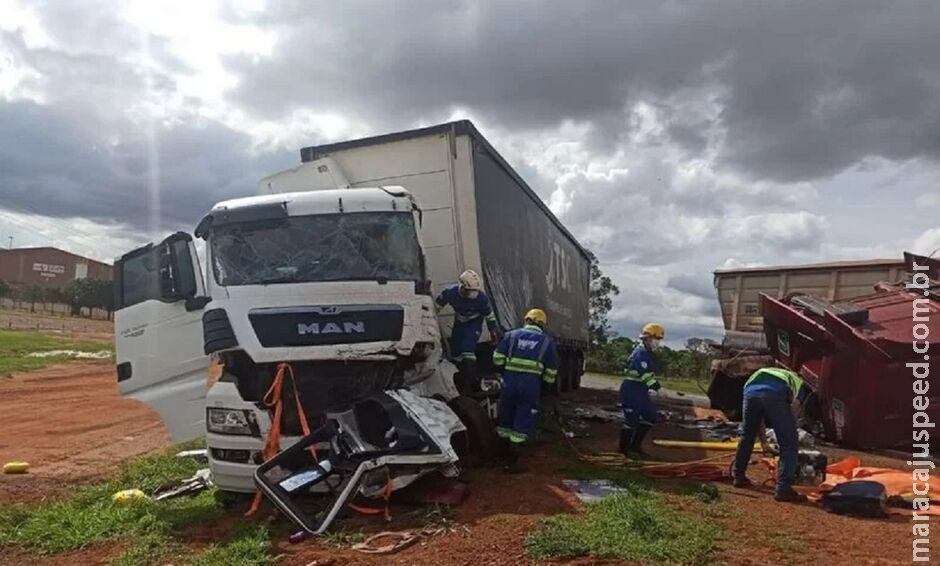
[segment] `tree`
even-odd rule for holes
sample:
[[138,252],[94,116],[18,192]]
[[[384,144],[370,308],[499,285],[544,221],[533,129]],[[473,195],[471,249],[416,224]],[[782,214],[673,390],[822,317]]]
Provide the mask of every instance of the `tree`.
[[62,290],[55,287],[45,288],[43,297],[44,309],[46,304],[50,304],[50,311],[54,311],[54,306],[57,304],[67,303],[66,299]]
[[607,316],[612,308],[613,297],[619,295],[620,291],[618,286],[607,276],[603,275],[597,257],[589,250],[590,264],[589,325],[589,338],[591,346],[605,344],[612,335]]
[[80,316],[82,309],[86,307],[91,308],[93,300],[93,287],[89,280],[85,279],[77,279],[69,282],[63,291],[66,302],[70,308],[70,314],[73,316]]
[[0,299],[7,298],[12,296],[12,289],[10,285],[4,280],[0,279]]
[[35,304],[38,302],[43,302],[44,298],[44,289],[38,286],[30,285],[24,289],[23,298],[30,303],[30,313],[35,312]]

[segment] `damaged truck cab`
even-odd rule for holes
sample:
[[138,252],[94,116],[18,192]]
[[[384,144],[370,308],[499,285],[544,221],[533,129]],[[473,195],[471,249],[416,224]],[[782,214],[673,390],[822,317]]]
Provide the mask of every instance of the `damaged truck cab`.
[[[495,388],[478,398],[458,394],[447,349],[454,314],[436,311],[433,299],[467,268],[481,273],[499,326],[505,330],[518,326],[526,310],[536,306],[548,312],[547,331],[558,345],[560,363],[557,386],[561,392],[578,387],[588,335],[590,257],[527,184],[467,120],[415,130],[304,148],[299,166],[260,180],[256,196],[217,203],[198,225],[194,237],[181,233],[128,253],[115,263],[115,327],[119,388],[124,396],[140,400],[157,410],[177,442],[205,435],[213,481],[224,491],[251,492],[262,480],[256,475],[273,422],[272,398],[281,382],[280,447],[286,451],[303,437],[302,413],[311,428],[338,427],[335,438],[344,438],[340,469],[370,469],[382,458],[386,471],[400,465],[401,476],[387,481],[395,490],[428,471],[450,472],[458,453],[480,463],[490,460],[497,443],[491,417]],[[493,373],[490,337],[484,328],[476,351],[480,376]],[[370,492],[373,478],[365,477],[359,492]],[[290,490],[271,479],[270,493]],[[304,478],[326,474],[327,470],[306,470]],[[195,248],[199,238],[206,244],[200,257]],[[363,408],[402,407],[378,411]]]
[[[296,387],[284,387],[282,446],[288,446],[302,436],[299,407],[313,426],[325,422],[327,409],[343,407],[374,392],[409,388],[444,400],[457,396],[450,379],[442,374],[440,339],[419,231],[421,212],[409,193],[399,186],[266,194],[222,202],[213,207],[196,229],[196,236],[205,240],[206,277],[204,282],[191,237],[177,233],[161,243],[132,251],[117,262],[119,294],[116,321],[121,393],[152,404],[170,428],[174,441],[206,436],[212,479],[223,491],[254,491],[253,474],[272,423],[265,399],[281,364],[288,364]],[[206,392],[210,355],[216,363],[212,384]],[[463,428],[455,415],[445,427],[453,433]],[[145,301],[147,288],[157,301]]]

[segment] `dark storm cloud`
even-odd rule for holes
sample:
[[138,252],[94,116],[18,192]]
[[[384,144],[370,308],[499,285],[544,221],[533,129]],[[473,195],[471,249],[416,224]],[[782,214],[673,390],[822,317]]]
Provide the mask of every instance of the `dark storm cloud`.
[[[29,102],[0,104],[0,129],[5,133],[0,139],[0,201],[5,209],[55,217],[83,217],[96,220],[121,222],[142,231],[157,228],[149,225],[152,213],[151,182],[156,182],[159,189],[156,197],[163,230],[193,223],[215,202],[224,198],[253,193],[256,179],[277,166],[269,160],[280,161],[281,168],[291,162],[294,155],[269,156],[267,164],[249,155],[250,141],[247,136],[213,122],[190,121],[185,124],[154,126],[152,141],[146,128],[122,122],[121,129],[100,132],[65,109],[54,109]],[[151,165],[156,166],[156,178],[151,177]]]
[[[375,128],[407,127],[422,116],[443,116],[454,107],[468,107],[495,123],[524,130],[556,125],[566,119],[592,122],[598,147],[609,148],[620,143],[629,127],[622,110],[640,99],[674,110],[666,129],[667,139],[696,153],[706,147],[702,127],[717,126],[728,134],[718,160],[752,177],[788,181],[827,177],[873,154],[895,160],[940,155],[940,37],[940,2],[887,3],[874,0],[821,2],[803,1],[759,4],[745,1],[632,3],[538,2],[489,3],[445,2],[386,4],[284,2],[274,3],[260,22],[281,33],[273,57],[257,59],[231,58],[228,66],[243,78],[233,98],[262,117],[277,118],[300,106],[358,117]],[[711,124],[687,123],[672,96],[686,88],[718,99],[721,109]]]
[[[217,200],[253,193],[257,178],[295,162],[294,156],[282,153],[253,156],[250,136],[190,112],[171,120],[132,118],[127,112],[140,102],[170,100],[176,93],[175,79],[166,73],[150,70],[149,74],[119,58],[120,51],[111,54],[82,49],[73,51],[48,47],[28,49],[21,33],[0,32],[0,46],[12,52],[17,64],[29,66],[40,74],[34,85],[43,92],[43,104],[25,100],[0,102],[0,204],[4,209],[54,217],[78,217],[125,224],[136,230],[170,229],[191,224]],[[116,24],[107,18],[101,21],[77,13],[49,11],[45,22],[69,37],[65,20],[73,16],[79,22],[88,20],[86,33],[99,31],[106,36]],[[101,42],[111,48],[132,46],[126,32],[120,30]],[[160,212],[154,226],[155,209]]]

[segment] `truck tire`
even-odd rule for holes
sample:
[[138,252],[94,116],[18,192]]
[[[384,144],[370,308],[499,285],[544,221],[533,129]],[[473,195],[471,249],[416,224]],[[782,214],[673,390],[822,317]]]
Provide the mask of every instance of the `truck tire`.
[[458,396],[449,402],[450,407],[468,430],[455,436],[454,447],[463,463],[468,467],[479,467],[488,465],[494,460],[497,444],[497,438],[494,424],[482,406],[475,400],[467,396]]
[[580,389],[583,363],[582,358],[580,353],[571,356],[571,369],[572,385],[571,390],[574,391]]
[[247,507],[254,495],[253,493],[249,493],[226,491],[217,489],[213,494],[214,499],[223,509],[233,509],[237,507],[243,506]]

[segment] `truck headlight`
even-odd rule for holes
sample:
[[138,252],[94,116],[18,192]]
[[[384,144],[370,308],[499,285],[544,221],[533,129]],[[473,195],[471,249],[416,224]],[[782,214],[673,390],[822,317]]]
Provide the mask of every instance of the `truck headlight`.
[[209,407],[207,410],[207,430],[213,433],[233,435],[258,436],[259,430],[253,413],[249,410]]

